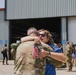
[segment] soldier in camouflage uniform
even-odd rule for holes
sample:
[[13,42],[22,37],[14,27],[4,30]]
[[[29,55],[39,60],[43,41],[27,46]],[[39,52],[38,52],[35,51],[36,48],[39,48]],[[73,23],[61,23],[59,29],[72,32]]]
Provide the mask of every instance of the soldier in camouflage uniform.
[[[40,59],[42,58],[37,58],[38,51],[36,46],[35,50],[35,52],[33,48],[35,47],[34,42],[35,41],[30,41],[28,42],[24,42],[19,45],[17,49],[16,58],[16,64],[14,68],[14,71],[15,75],[44,75],[45,74],[46,60],[45,59],[47,58]],[[43,43],[42,44],[41,42],[42,46],[40,45],[37,47],[42,48],[49,51],[49,50],[52,51],[53,51],[53,49],[47,45]],[[54,60],[55,62],[57,61],[55,60]],[[53,64],[54,66],[54,61]],[[57,62],[59,62],[58,60]]]
[[[45,62],[46,60],[38,58],[35,57],[37,56],[33,55],[34,42],[32,41],[28,41],[30,42],[25,42],[19,45],[17,49],[16,58],[16,64],[14,68],[15,75],[44,75],[45,71],[45,65],[46,67],[45,63],[46,64]],[[36,52],[35,54],[37,55]]]
[[13,56],[14,62],[15,65],[16,52],[17,47],[19,46],[20,42],[18,43],[13,43],[10,45],[11,49],[11,59]]
[[69,42],[67,40],[66,44],[66,48],[65,48],[67,60],[67,63],[68,71],[72,71],[72,47],[71,47]]
[[70,43],[72,50],[72,66],[76,65],[75,64],[75,47],[72,41],[71,44]]

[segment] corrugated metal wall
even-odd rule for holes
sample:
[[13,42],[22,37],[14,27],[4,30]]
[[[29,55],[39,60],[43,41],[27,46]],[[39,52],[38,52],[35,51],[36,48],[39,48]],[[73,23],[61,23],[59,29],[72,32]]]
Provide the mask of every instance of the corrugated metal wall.
[[76,32],[75,34],[76,30],[76,17],[69,17],[68,20],[68,39],[69,41],[74,43],[75,45],[76,43]]
[[[5,44],[9,45],[9,22],[8,21],[4,21],[4,11],[0,11],[0,53],[4,45]],[[2,56],[1,52],[0,55],[0,60],[3,59]]]
[[68,16],[76,16],[76,0],[8,0],[6,1],[7,7],[7,11],[6,16],[7,14],[6,19],[21,19],[32,18],[36,18],[49,17],[53,17]]

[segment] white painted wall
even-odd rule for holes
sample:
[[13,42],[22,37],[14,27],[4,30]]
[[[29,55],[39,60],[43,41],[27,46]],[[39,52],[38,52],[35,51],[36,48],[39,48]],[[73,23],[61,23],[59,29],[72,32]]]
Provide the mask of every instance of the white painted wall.
[[0,59],[1,61],[2,57],[1,51],[5,43],[7,43],[8,46],[9,44],[9,22],[4,20],[4,11],[0,11]]
[[5,0],[0,0],[0,8],[5,8]]
[[69,41],[74,43],[75,45],[76,43],[76,17],[69,17],[68,20],[68,39]]

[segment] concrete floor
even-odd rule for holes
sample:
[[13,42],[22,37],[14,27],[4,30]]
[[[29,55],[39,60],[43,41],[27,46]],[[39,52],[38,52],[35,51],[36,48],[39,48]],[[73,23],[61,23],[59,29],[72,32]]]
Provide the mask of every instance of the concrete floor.
[[[14,65],[14,61],[9,61],[9,65],[2,65],[2,61],[0,61],[0,75],[14,75],[13,72]],[[58,68],[58,70],[56,70],[57,74],[58,75],[76,75],[76,67],[73,67],[73,71],[71,72],[67,72],[67,68]]]

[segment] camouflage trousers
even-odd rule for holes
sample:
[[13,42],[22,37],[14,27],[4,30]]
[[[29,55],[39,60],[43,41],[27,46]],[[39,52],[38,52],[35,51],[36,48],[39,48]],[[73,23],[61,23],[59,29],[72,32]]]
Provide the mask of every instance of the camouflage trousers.
[[67,61],[67,63],[68,71],[72,71],[72,66],[73,68],[72,62],[72,58],[69,58]]

